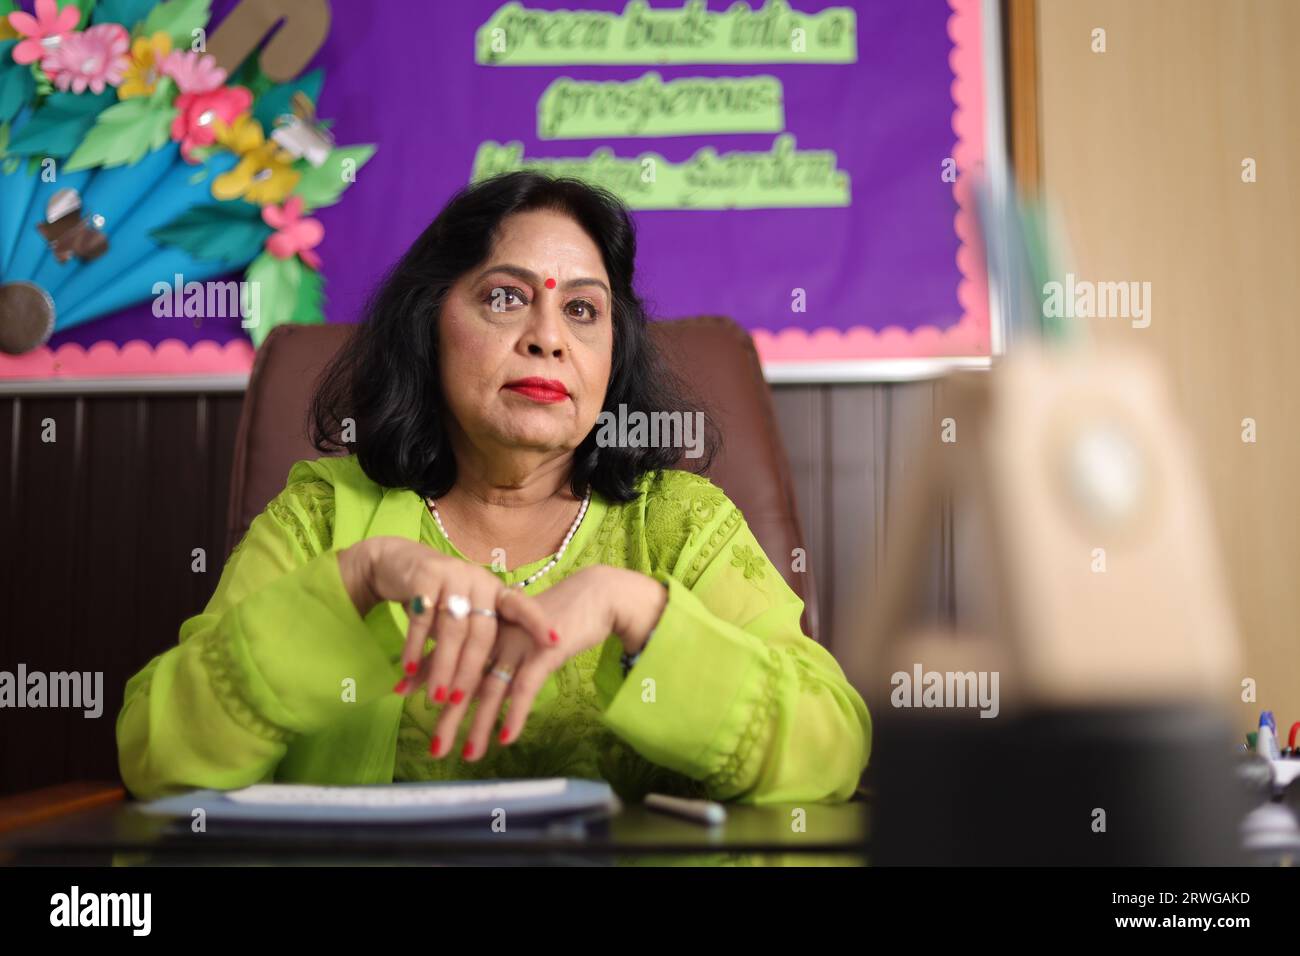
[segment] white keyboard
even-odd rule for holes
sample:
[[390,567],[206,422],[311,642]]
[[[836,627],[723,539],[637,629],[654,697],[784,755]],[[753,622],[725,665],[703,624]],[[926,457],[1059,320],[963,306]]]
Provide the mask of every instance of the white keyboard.
[[566,793],[567,779],[557,778],[478,784],[431,785],[415,787],[389,786],[332,786],[281,784],[261,784],[225,793],[227,799],[243,804],[279,806],[287,805],[352,808],[446,807],[490,801],[505,801],[542,797],[553,797]]

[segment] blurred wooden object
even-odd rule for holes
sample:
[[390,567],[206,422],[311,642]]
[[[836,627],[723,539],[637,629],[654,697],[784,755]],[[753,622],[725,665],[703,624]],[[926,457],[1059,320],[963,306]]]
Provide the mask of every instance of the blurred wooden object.
[[[919,440],[928,452],[913,479],[900,524],[901,541],[883,587],[863,615],[871,624],[868,642],[844,666],[876,708],[889,707],[889,675],[910,671],[1000,672],[1001,710],[1122,707],[1216,702],[1236,672],[1236,641],[1205,490],[1182,426],[1155,362],[1130,349],[1041,353],[1025,346],[987,373],[955,375],[949,382],[944,430]],[[942,501],[950,494],[963,518],[962,535],[982,552],[965,566],[984,569],[985,606],[966,615],[959,637],[916,615],[927,570],[925,546]]]

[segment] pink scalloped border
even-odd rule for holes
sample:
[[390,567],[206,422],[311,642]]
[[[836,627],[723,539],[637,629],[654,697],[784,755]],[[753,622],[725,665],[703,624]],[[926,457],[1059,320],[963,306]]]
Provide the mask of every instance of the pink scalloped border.
[[27,379],[92,378],[140,376],[213,375],[249,374],[255,353],[250,341],[234,340],[223,345],[211,340],[198,341],[191,346],[174,339],[167,339],[154,346],[140,340],[131,340],[120,347],[110,342],[97,342],[88,349],[76,344],[66,344],[54,349],[44,346],[19,356],[0,356],[0,380]]
[[953,112],[952,125],[956,139],[953,154],[959,172],[953,194],[959,206],[953,223],[959,242],[955,261],[961,275],[956,294],[963,313],[958,323],[943,330],[930,326],[909,331],[890,326],[879,331],[865,327],[852,327],[846,330],[824,328],[813,330],[787,329],[776,332],[757,330],[752,333],[760,357],[768,366],[792,362],[869,360],[873,359],[988,356],[991,352],[987,272],[975,217],[970,175],[983,163],[985,152],[985,116],[981,0],[947,0],[952,11],[946,27],[954,45],[949,60],[954,78],[952,85]]

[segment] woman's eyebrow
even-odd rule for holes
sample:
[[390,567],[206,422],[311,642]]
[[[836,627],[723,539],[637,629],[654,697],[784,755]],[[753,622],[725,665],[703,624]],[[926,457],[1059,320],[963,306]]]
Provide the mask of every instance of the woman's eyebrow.
[[[477,282],[494,272],[499,272],[514,276],[536,287],[542,284],[541,278],[531,270],[522,267],[509,264],[501,264],[492,266],[482,272],[474,281]],[[563,282],[563,287],[567,289],[593,285],[602,289],[607,296],[613,296],[608,286],[603,280],[592,277],[580,277]]]
[[591,277],[581,277],[566,281],[563,285],[564,288],[569,289],[584,286],[596,286],[603,290],[607,296],[613,297],[606,283],[597,278]]

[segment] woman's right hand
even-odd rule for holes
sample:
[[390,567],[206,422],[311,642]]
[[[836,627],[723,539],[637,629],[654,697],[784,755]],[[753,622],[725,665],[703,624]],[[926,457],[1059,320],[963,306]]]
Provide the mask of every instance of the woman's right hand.
[[[467,707],[481,681],[497,639],[498,622],[517,624],[540,643],[548,643],[550,629],[538,603],[518,589],[507,587],[487,569],[441,553],[421,543],[397,536],[378,536],[363,540],[337,553],[343,584],[362,618],[380,601],[398,601],[407,609],[410,622],[401,659],[405,676],[395,690],[402,694],[427,684],[429,700],[460,708]],[[468,597],[470,608],[491,609],[496,616],[471,613],[459,621],[442,608],[453,595]],[[434,652],[422,661],[423,647],[431,632],[436,641]],[[419,595],[427,604],[418,615],[410,603]]]

